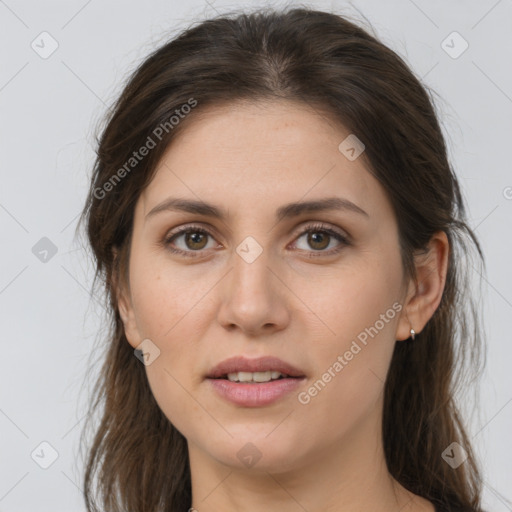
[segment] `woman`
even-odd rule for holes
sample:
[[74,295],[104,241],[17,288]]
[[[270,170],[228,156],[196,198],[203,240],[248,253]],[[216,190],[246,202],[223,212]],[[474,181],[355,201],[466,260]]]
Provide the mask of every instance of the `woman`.
[[[104,279],[113,326],[92,409],[102,406],[102,419],[88,454],[85,489],[88,511],[276,510],[417,512],[481,510],[481,477],[453,395],[464,365],[476,372],[480,359],[479,323],[462,260],[473,244],[482,260],[480,245],[466,222],[463,202],[430,97],[402,60],[387,47],[343,17],[305,8],[220,17],[198,24],[155,51],[133,75],[113,109],[100,140],[88,199],[83,214],[99,277]],[[98,480],[97,502],[93,488],[95,475]]]

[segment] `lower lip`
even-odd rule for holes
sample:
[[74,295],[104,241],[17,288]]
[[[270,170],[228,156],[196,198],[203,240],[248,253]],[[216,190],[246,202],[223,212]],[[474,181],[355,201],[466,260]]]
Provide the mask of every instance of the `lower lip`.
[[228,379],[207,379],[215,391],[223,398],[237,405],[248,407],[256,407],[268,405],[275,402],[298,388],[305,378],[287,378],[263,383],[241,383],[229,381]]

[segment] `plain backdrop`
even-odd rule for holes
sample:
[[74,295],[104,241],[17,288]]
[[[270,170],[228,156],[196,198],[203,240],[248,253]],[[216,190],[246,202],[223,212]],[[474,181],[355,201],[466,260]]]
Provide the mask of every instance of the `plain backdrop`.
[[[269,4],[249,2],[229,3],[221,0],[71,1],[0,0],[0,170],[0,220],[1,230],[0,301],[1,326],[0,389],[0,512],[49,511],[85,511],[82,493],[83,465],[78,446],[89,391],[84,382],[89,359],[103,321],[100,298],[91,297],[92,266],[74,232],[85,197],[94,156],[94,137],[99,122],[121,90],[123,82],[149,52],[193,22],[238,8],[258,7]],[[512,4],[509,0],[447,1],[406,0],[353,2],[321,1],[301,4],[352,16],[367,28],[370,22],[377,36],[405,59],[419,77],[439,94],[437,104],[452,159],[468,205],[470,221],[484,248],[487,264],[481,303],[488,343],[487,364],[482,380],[481,413],[468,421],[468,428],[484,470],[484,505],[492,512],[512,511],[502,498],[511,499],[512,347],[509,320],[512,316],[511,236],[512,232],[512,176],[510,158],[512,135]]]

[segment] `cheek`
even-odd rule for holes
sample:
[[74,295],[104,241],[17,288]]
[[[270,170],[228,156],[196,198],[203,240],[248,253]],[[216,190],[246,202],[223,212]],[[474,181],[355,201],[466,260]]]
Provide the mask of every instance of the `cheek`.
[[[359,336],[343,336],[336,345],[320,354],[315,354],[319,358],[317,366],[318,371],[303,390],[298,399],[305,423],[311,435],[324,434],[326,444],[336,438],[341,438],[362,423],[365,418],[376,417],[379,413],[379,404],[383,397],[383,390],[394,346],[394,320],[391,319],[384,328],[376,333],[373,324],[368,328],[359,329]],[[358,330],[353,325],[353,333]]]
[[133,303],[138,328],[144,336],[166,343],[180,337],[188,323],[186,317],[197,315],[204,306],[202,298],[214,284],[213,276],[209,277],[207,273],[191,266],[182,268],[173,265],[163,257],[146,257],[142,256],[132,262],[131,278]]
[[[172,387],[179,382],[185,385],[185,379],[190,380],[189,371],[197,367],[199,345],[197,341],[201,339],[206,315],[204,308],[208,301],[200,301],[205,292],[198,286],[190,286],[190,284],[155,273],[146,272],[147,278],[134,299],[134,309],[139,332],[144,338],[148,338],[157,345],[160,351],[160,355],[155,364],[147,367],[148,374],[158,371],[163,374],[158,378]],[[176,381],[172,379],[171,375],[175,377]]]
[[358,338],[363,344],[366,339],[388,339],[394,337],[394,330],[401,307],[397,302],[399,296],[399,267],[391,257],[382,262],[382,256],[367,254],[365,259],[360,258],[343,267],[314,281],[304,282],[301,292],[306,299],[310,310],[315,313],[324,325],[322,338],[317,346],[328,352],[330,348],[339,351],[348,350],[352,341]]
[[148,338],[155,343],[160,351],[159,356],[145,368],[149,384],[153,395],[161,410],[179,431],[183,433],[189,431],[191,424],[198,423],[204,413],[198,404],[191,396],[191,370],[196,368],[201,356],[196,340],[201,337],[201,320],[206,318],[205,307],[209,301],[201,299],[214,283],[203,273],[192,276],[190,271],[171,268],[169,262],[160,263],[156,260],[144,262],[141,257],[132,259],[131,287],[133,304],[137,325],[141,338]]
[[396,327],[402,306],[397,300],[399,293],[396,270],[389,266],[385,268],[375,262],[332,281],[327,293],[322,300],[318,297],[315,311],[319,311],[322,319],[332,332],[318,340],[314,347],[308,347],[315,360],[316,373],[309,388],[305,388],[301,403],[315,411],[311,416],[318,418],[329,416],[334,429],[344,424],[348,427],[354,421],[373,410],[382,392],[394,347]]

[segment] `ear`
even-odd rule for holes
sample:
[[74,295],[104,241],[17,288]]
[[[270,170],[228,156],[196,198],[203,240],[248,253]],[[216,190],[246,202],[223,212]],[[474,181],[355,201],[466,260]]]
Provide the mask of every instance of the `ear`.
[[114,269],[112,275],[112,284],[118,306],[119,312],[124,325],[125,335],[130,345],[135,349],[141,342],[141,338],[138,331],[136,323],[134,310],[129,287],[129,283],[125,283],[123,278],[118,276],[123,272],[118,271],[118,267],[115,263],[118,257],[118,249],[114,247],[112,250],[114,257]]
[[440,304],[445,285],[448,265],[449,242],[445,231],[439,231],[433,235],[428,245],[428,252],[414,256],[417,275],[417,284],[411,279],[403,311],[398,324],[396,335],[396,340],[405,340],[411,337],[410,328],[414,329],[416,334],[422,331]]

